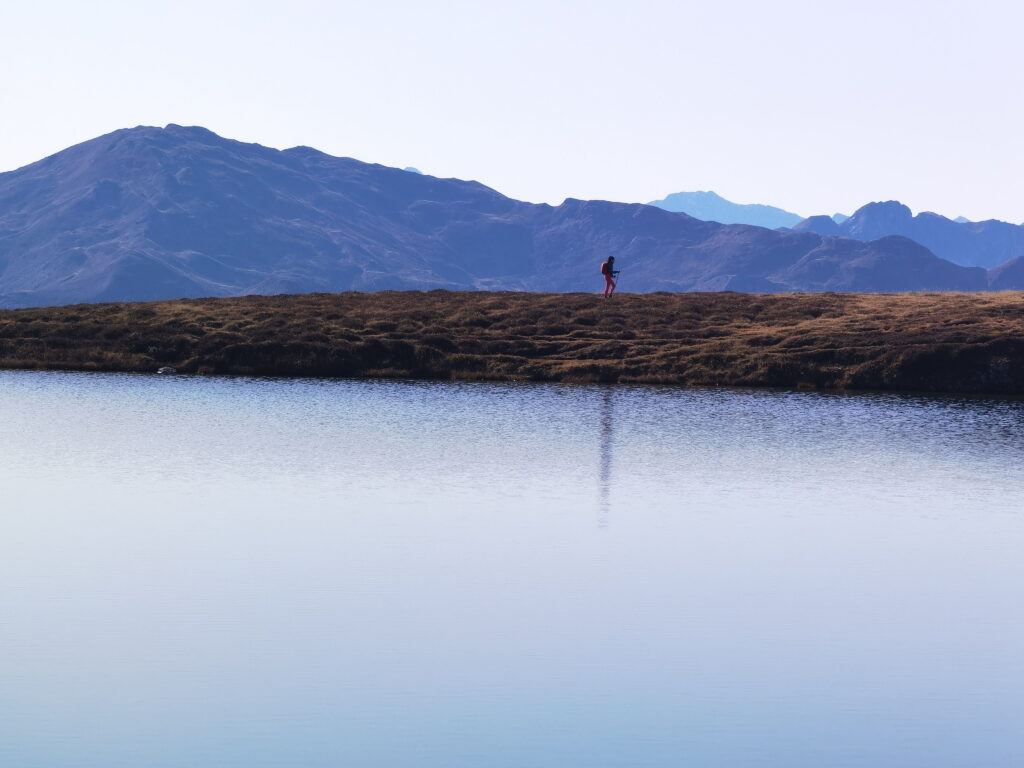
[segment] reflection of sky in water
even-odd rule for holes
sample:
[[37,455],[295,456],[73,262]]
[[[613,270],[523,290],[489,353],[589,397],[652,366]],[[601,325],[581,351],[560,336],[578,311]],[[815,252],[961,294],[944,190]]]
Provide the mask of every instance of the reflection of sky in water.
[[1010,766],[1024,752],[1024,620],[1018,607],[1024,574],[1021,562],[1022,403],[989,400],[489,384],[272,381],[0,373],[0,765],[25,766],[646,766]]

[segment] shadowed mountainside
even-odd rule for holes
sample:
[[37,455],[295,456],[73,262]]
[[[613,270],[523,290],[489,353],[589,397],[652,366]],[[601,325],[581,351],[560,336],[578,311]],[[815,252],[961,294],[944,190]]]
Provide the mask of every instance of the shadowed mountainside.
[[444,179],[327,155],[305,146],[282,151],[224,139],[205,129],[171,126],[124,129],[84,143],[16,171],[0,174],[0,307],[191,297],[357,290],[424,289],[567,291],[591,290],[600,280],[596,268],[609,254],[618,257],[625,289],[638,292],[732,290],[755,292],[981,290],[989,284],[985,270],[959,267],[900,237],[869,242],[703,221],[644,205],[570,199],[556,207],[518,202],[476,182]]
[[735,293],[625,294],[606,301],[595,295],[432,291],[326,294],[91,305],[0,311],[0,367],[154,372],[161,365],[193,373],[329,377],[354,376],[643,383],[1006,393],[1024,394],[1024,294],[1014,293],[881,295],[847,294],[748,295]]
[[[1004,263],[1024,256],[1024,225],[1016,225],[996,220],[973,222],[964,219],[952,220],[932,212],[923,212],[915,216],[908,207],[896,201],[870,203],[860,208],[851,217],[839,223],[829,216],[811,216],[794,227],[794,231],[813,232],[824,235],[846,237],[869,241],[888,236],[899,235],[919,243],[941,258],[960,265],[993,268]],[[997,289],[1005,287],[992,277],[992,288]],[[1024,287],[1023,283],[1017,282],[1012,287]]]

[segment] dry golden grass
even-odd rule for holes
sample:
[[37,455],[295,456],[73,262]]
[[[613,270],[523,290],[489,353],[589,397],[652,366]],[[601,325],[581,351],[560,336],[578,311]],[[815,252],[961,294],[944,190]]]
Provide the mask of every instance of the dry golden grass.
[[488,293],[434,291],[295,295],[70,306],[0,312],[0,367],[153,372],[162,365],[193,373],[332,377],[351,376],[657,383],[661,384],[1016,393],[1024,392],[1024,293],[867,295],[851,294],[752,295],[731,293],[625,294],[607,300],[587,294]]

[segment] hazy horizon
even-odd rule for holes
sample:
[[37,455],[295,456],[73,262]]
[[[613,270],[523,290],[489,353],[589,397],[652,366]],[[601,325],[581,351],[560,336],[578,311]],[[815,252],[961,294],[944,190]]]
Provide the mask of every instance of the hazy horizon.
[[951,217],[1024,221],[1024,155],[1018,129],[1024,109],[1015,97],[1024,82],[1016,57],[1016,31],[1024,20],[1024,9],[983,1],[967,12],[951,2],[886,4],[872,0],[854,7],[786,0],[769,8],[752,2],[696,3],[643,2],[482,4],[455,1],[443,13],[408,1],[363,5],[306,0],[289,3],[185,2],[155,9],[117,0],[93,7],[62,2],[2,9],[4,72],[0,88],[10,119],[0,129],[0,170],[13,170],[97,135],[140,124],[202,125],[226,137],[281,148],[305,144],[329,153],[397,167],[413,166],[433,176],[475,179],[517,199],[558,204],[566,197],[646,202],[680,191],[713,190],[732,202],[769,204],[804,215],[849,213],[869,201],[894,199]]

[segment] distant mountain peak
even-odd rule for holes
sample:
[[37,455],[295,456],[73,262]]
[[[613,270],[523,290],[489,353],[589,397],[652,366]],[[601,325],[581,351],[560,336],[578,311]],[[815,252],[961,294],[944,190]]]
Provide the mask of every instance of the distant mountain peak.
[[908,218],[913,217],[913,213],[910,207],[897,200],[889,200],[887,201],[879,201],[867,203],[856,211],[851,217],[851,219],[859,215],[877,215],[881,214],[903,218]]
[[203,139],[214,139],[224,141],[225,139],[209,129],[201,126],[186,126],[173,123],[169,123],[162,129],[166,132],[175,134],[195,137]]
[[283,150],[284,154],[300,157],[329,157],[324,152],[312,147],[304,145],[300,145]]
[[[208,136],[218,136],[211,130],[202,126],[190,126],[174,123],[169,123],[164,126],[163,130],[170,131],[195,133]],[[138,126],[144,128],[147,126]]]
[[858,239],[871,239],[892,234],[905,235],[913,219],[913,213],[909,207],[898,201],[889,201],[868,203],[856,211],[842,226],[843,233]]
[[712,190],[698,190],[700,191],[674,193],[668,197],[675,197],[684,195],[688,195],[694,198],[718,201],[730,202]]
[[776,207],[758,204],[743,204],[733,203],[711,190],[673,193],[660,200],[650,202],[649,205],[673,212],[685,213],[698,219],[726,224],[745,224],[773,229],[793,227],[803,220],[800,216]]

